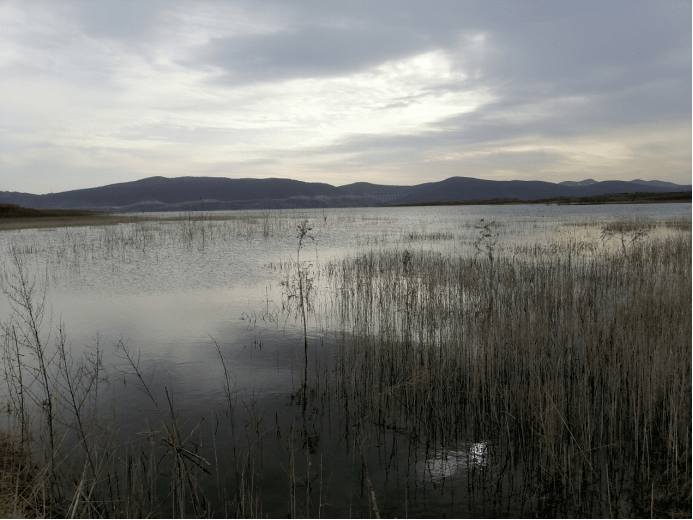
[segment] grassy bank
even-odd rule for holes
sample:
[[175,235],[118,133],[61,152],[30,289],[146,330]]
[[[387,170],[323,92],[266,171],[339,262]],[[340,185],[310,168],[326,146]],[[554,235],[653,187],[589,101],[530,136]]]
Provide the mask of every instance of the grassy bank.
[[230,215],[217,215],[207,211],[183,211],[174,215],[163,216],[157,212],[132,214],[122,213],[110,213],[80,210],[58,209],[42,210],[7,204],[0,204],[0,231],[40,228],[105,227],[121,224],[135,224],[138,232],[146,227],[155,232],[161,232],[160,224],[173,222],[178,223],[183,230],[180,234],[190,237],[201,236],[206,238],[216,230],[226,237],[243,235],[247,236],[259,234],[267,236],[273,233],[292,231],[295,222],[303,218],[299,213],[287,218],[281,211],[264,211],[251,216],[241,213]]
[[11,204],[0,204],[0,219],[38,218],[46,218],[61,217],[65,218],[78,217],[85,217],[103,215],[103,213],[93,211],[70,209],[41,209],[29,208]]
[[27,208],[12,204],[0,204],[0,231],[7,230],[38,228],[84,226],[100,226],[141,220],[141,217],[128,216],[122,215],[117,216],[106,213],[93,211],[69,209],[41,209]]

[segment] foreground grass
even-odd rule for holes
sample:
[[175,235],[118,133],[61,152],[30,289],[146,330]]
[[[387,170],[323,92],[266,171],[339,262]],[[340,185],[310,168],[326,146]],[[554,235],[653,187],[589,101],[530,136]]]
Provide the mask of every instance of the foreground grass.
[[422,440],[434,453],[454,446],[462,439],[493,442],[500,456],[523,477],[514,483],[502,481],[526,499],[529,513],[565,516],[687,516],[691,510],[691,232],[664,239],[643,239],[648,228],[627,223],[606,225],[602,236],[616,247],[583,248],[577,242],[519,248],[502,256],[494,255],[493,233],[483,225],[479,256],[451,257],[428,251],[390,250],[369,253],[329,265],[340,295],[340,310],[346,333],[338,354],[343,397],[353,417],[367,417],[380,427],[393,429]]
[[[686,516],[690,514],[691,428],[691,219],[666,220],[667,234],[655,235],[656,223],[634,219],[601,225],[601,238],[499,247],[494,223],[478,223],[474,254],[450,255],[404,248],[373,251],[323,265],[333,284],[342,331],[336,372],[320,394],[336,397],[347,420],[345,435],[353,435],[362,482],[377,512],[378,481],[366,467],[367,440],[395,435],[405,455],[424,447],[426,461],[456,451],[462,442],[487,443],[495,466],[482,471],[493,484],[469,479],[469,498],[481,501],[493,496],[521,503],[523,516]],[[9,499],[16,514],[21,481],[31,483],[30,496],[60,505],[64,514],[86,517],[159,516],[262,516],[262,443],[275,436],[286,445],[287,459],[280,461],[288,479],[287,508],[292,517],[320,510],[323,497],[311,495],[311,463],[307,428],[277,429],[269,436],[261,425],[275,420],[254,412],[244,426],[234,424],[233,383],[219,349],[225,378],[222,383],[229,405],[223,420],[214,417],[216,439],[213,458],[202,453],[198,439],[203,420],[179,419],[166,389],[167,406],[152,400],[152,420],[133,438],[125,438],[96,412],[108,380],[98,349],[83,359],[72,359],[61,328],[49,338],[40,332],[44,303],[41,280],[30,277],[22,259],[29,249],[14,249],[2,279],[3,292],[15,303],[15,314],[3,323],[5,386],[17,425],[16,437],[32,448],[35,471],[30,478],[21,465],[10,461],[16,493]],[[205,220],[184,219],[170,232],[169,240],[217,240],[240,233],[263,233],[269,220],[258,218],[212,226]],[[104,251],[125,244],[138,250],[154,247],[165,236],[160,228],[135,226],[122,237],[113,230],[83,248]],[[123,346],[119,351],[129,367],[127,378],[150,397],[154,392],[140,368],[138,356]],[[208,471],[214,475],[222,505],[211,506],[202,483]],[[231,465],[217,461],[216,442],[227,442],[235,454]],[[290,268],[304,284],[308,276],[298,259]],[[302,414],[311,409],[304,382]],[[310,299],[297,281],[301,301]],[[409,457],[398,463],[408,472]]]
[[57,515],[62,516],[42,491],[42,486],[38,485],[34,478],[36,472],[32,465],[32,461],[25,445],[0,432],[0,518],[39,518],[52,517]]
[[4,436],[0,438],[0,517],[4,518],[17,517],[27,517],[27,508],[22,499],[26,488],[27,488],[28,474],[27,468],[29,461],[26,454],[17,449],[10,440]]

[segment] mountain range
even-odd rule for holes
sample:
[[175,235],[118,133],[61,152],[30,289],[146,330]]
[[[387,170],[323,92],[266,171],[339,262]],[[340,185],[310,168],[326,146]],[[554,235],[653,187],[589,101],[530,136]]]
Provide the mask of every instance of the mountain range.
[[408,186],[381,185],[362,182],[342,186],[285,179],[233,179],[222,177],[187,177],[169,178],[158,176],[135,181],[41,195],[25,193],[0,191],[0,202],[41,209],[56,208],[68,208],[123,212],[140,211],[162,211],[302,208],[313,207],[344,207],[499,199],[517,199],[521,201],[559,197],[582,197],[618,193],[691,191],[691,185],[680,185],[657,180],[609,181],[598,182],[592,179],[554,183],[543,181],[495,181],[466,177],[453,177],[440,181]]

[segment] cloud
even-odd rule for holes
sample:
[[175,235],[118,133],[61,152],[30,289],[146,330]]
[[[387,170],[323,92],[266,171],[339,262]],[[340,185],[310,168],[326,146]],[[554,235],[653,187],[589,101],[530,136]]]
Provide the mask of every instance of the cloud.
[[217,82],[228,85],[258,82],[265,82],[299,78],[337,77],[360,72],[389,61],[405,58],[432,48],[425,40],[397,30],[330,27],[305,27],[298,30],[285,30],[269,35],[251,35],[238,37],[214,38],[199,53],[195,53],[193,60],[220,71]]
[[656,178],[690,183],[691,59],[690,2],[439,2],[209,1],[105,1],[23,2],[8,0],[0,5],[0,153],[1,182],[36,192],[84,187],[157,175],[283,176],[338,184],[360,180],[397,184],[423,182],[460,174],[489,178]]

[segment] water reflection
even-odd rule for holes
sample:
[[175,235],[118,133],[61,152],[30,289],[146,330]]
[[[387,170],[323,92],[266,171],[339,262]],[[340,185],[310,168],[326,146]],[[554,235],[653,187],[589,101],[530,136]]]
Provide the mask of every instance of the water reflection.
[[423,461],[417,464],[417,472],[423,475],[432,482],[437,483],[458,476],[465,476],[470,469],[485,467],[489,461],[489,449],[486,442],[480,442],[463,445],[453,450],[440,450],[431,455]]

